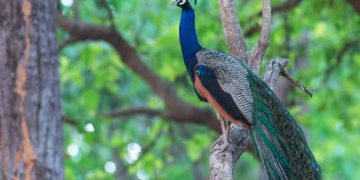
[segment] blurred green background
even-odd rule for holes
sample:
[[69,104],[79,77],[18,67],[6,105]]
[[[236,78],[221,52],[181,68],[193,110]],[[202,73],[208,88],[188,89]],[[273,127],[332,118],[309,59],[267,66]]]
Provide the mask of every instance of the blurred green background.
[[[148,84],[121,62],[120,58],[110,45],[105,42],[84,41],[67,46],[61,51],[59,59],[60,63],[62,102],[65,120],[65,150],[66,179],[180,179],[208,179],[209,146],[219,135],[205,126],[190,124],[179,124],[169,119],[163,119],[158,117],[134,116],[123,118],[111,118],[106,115],[115,110],[137,107],[148,107],[156,109],[165,109],[163,100],[152,92]],[[336,0],[306,0],[287,10],[273,14],[271,38],[262,69],[264,69],[269,59],[276,57],[288,57],[290,62],[287,68],[292,76],[314,92],[312,99],[296,88],[290,88],[286,80],[280,81],[279,94],[285,97],[290,112],[304,129],[314,154],[322,167],[324,179],[360,179],[360,173],[360,52],[360,17],[346,1]],[[108,0],[113,15],[116,28],[135,49],[147,65],[158,75],[165,79],[182,99],[199,107],[210,108],[207,104],[200,103],[194,93],[184,67],[178,41],[178,25],[181,11],[167,0]],[[199,0],[195,7],[197,31],[201,44],[208,48],[227,52],[218,12],[217,0]],[[61,0],[61,7],[63,14],[72,19],[77,19],[82,22],[104,26],[110,26],[107,11],[100,0]],[[250,49],[256,43],[259,33],[248,33],[252,28],[262,22],[256,15],[261,9],[261,1],[239,0],[237,4],[238,14],[244,32],[248,32],[245,42]],[[260,169],[259,164],[252,155],[245,153],[237,163],[235,179],[258,179]],[[70,36],[59,28],[58,33],[59,43],[65,40]],[[287,2],[283,0],[273,0],[273,6]]]

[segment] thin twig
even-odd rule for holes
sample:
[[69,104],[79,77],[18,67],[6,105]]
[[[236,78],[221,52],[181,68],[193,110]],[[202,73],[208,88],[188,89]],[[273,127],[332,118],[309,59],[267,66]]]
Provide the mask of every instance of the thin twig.
[[266,72],[264,76],[264,82],[274,91],[275,86],[278,80],[279,76],[280,75],[284,77],[297,87],[301,89],[307,94],[311,97],[312,97],[312,92],[302,84],[299,82],[295,80],[288,74],[284,68],[286,67],[288,63],[288,59],[284,58],[273,58],[269,63],[267,67]]
[[293,84],[297,87],[301,89],[307,94],[311,97],[312,97],[312,92],[301,83],[293,79],[286,71],[287,70],[282,69],[280,73],[280,75],[281,75],[287,79]]

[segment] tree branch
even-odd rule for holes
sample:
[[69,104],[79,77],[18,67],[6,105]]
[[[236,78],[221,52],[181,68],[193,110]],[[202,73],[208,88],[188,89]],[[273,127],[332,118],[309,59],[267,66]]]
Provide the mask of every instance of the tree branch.
[[292,84],[301,89],[307,94],[311,97],[312,97],[312,92],[301,83],[300,82],[295,80],[283,69],[282,69],[280,73],[280,75],[281,75],[289,80]]
[[[268,37],[270,32],[271,18],[271,11],[270,0],[263,0],[263,25],[261,28],[261,36],[249,59],[246,53],[246,49],[242,32],[235,10],[235,5],[233,0],[219,0],[220,16],[227,42],[230,52],[250,65],[253,64],[252,69],[257,72],[258,72],[260,64],[268,44]],[[210,151],[210,180],[232,180],[234,172],[234,165],[243,152],[251,147],[252,142],[249,137],[250,130],[247,129],[241,126],[231,125],[228,136],[229,138],[229,146],[224,150],[221,148],[223,143],[223,138],[220,136],[213,144]]]
[[210,152],[210,180],[232,180],[234,173],[234,165],[241,155],[243,153],[248,150],[252,147],[252,143],[250,137],[250,130],[234,124],[233,123],[228,131],[229,146],[223,151],[223,139],[222,135],[212,144]]
[[260,66],[268,45],[270,31],[271,25],[271,0],[263,0],[262,17],[262,22],[260,38],[256,44],[253,48],[250,55],[251,67],[257,74],[259,72]]
[[220,14],[220,18],[222,23],[223,29],[228,47],[231,53],[240,59],[245,60],[243,61],[248,62],[248,56],[246,53],[246,46],[245,42],[239,21],[236,12],[236,6],[234,0],[218,0]]
[[279,78],[280,73],[284,67],[286,67],[288,63],[288,60],[285,58],[275,58],[269,61],[266,71],[263,79],[266,84],[274,91],[276,84]]
[[[241,155],[243,153],[247,150],[252,150],[253,145],[249,135],[250,134],[250,130],[243,127],[232,124],[228,132],[229,145],[224,151],[221,147],[223,146],[223,138],[221,135],[213,144],[210,151],[210,180],[232,180],[234,172],[234,165]],[[271,6],[270,0],[263,0],[263,6],[262,13],[263,24],[261,27],[261,37],[251,53],[250,58],[247,62],[254,71],[258,72],[261,63],[267,47],[269,38],[271,22]],[[274,58],[269,64],[264,77],[264,80],[267,85],[273,89],[275,86],[280,74],[285,71],[283,69],[288,63],[287,59],[281,58]],[[220,8],[220,13],[222,22],[225,34],[230,34],[235,32],[227,27],[233,26],[233,29],[240,28],[237,24],[233,24],[234,21],[227,21],[227,17],[232,17],[236,16],[236,12],[233,10],[226,10],[226,8],[232,8],[220,3],[234,3],[231,1],[219,0]],[[227,42],[230,49],[242,49],[243,47],[238,43],[234,43],[231,39],[227,38]],[[225,12],[231,13],[224,16]],[[241,28],[240,30],[236,32],[241,32]],[[241,37],[243,41],[242,34]]]
[[203,109],[186,103],[178,97],[170,87],[170,85],[165,83],[163,79],[158,76],[145,64],[136,51],[123,37],[114,27],[106,27],[82,23],[77,21],[73,21],[66,18],[62,14],[58,13],[57,18],[57,24],[64,30],[68,32],[73,40],[66,45],[80,41],[92,40],[108,42],[116,51],[119,56],[121,61],[144,80],[151,87],[154,92],[164,100],[166,107],[166,111],[171,119],[170,120],[181,123],[192,123],[204,125],[218,132],[222,131],[218,125],[218,122],[214,113],[208,109]]

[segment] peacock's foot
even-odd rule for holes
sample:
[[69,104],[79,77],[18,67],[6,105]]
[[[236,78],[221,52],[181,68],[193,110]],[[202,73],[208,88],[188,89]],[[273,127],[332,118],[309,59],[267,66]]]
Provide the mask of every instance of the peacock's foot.
[[218,154],[228,151],[228,148],[231,146],[228,140],[226,134],[225,136],[223,133],[222,138],[220,138],[216,141],[214,143],[211,148],[211,153],[214,152],[218,155]]

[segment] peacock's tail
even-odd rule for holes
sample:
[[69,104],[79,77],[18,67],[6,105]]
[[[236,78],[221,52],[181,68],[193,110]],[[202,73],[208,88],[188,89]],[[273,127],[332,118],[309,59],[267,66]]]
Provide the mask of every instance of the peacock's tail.
[[256,148],[262,164],[266,173],[267,179],[321,179],[321,172],[320,167],[316,161],[308,145],[301,129],[277,97],[264,82],[254,76],[249,76],[249,81],[252,82],[251,87],[252,94],[254,98],[254,109],[253,116],[255,121],[252,127],[251,136],[256,145]]

